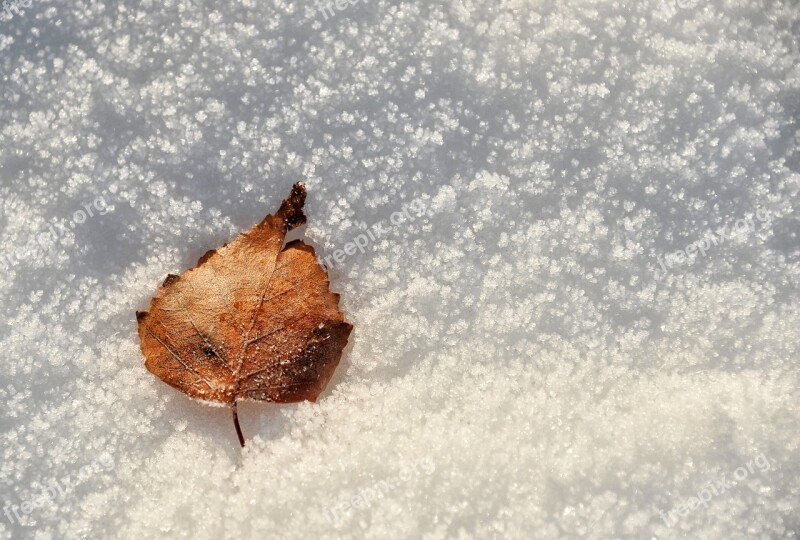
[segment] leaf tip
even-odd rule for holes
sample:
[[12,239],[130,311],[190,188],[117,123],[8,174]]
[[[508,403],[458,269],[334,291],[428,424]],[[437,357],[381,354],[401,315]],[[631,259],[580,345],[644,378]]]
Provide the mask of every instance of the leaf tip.
[[[203,264],[215,254],[217,253],[217,249],[212,249],[208,251],[205,254],[199,258],[196,266],[200,266]],[[223,247],[224,247],[228,244],[224,244]]]
[[283,202],[277,214],[284,220],[287,230],[290,230],[298,226],[303,225],[306,221],[306,217],[303,211],[306,195],[306,189],[302,182],[298,182],[293,185],[290,195]]
[[179,280],[181,278],[177,275],[171,274],[168,274],[166,278],[164,280],[161,287],[165,287],[170,285]]

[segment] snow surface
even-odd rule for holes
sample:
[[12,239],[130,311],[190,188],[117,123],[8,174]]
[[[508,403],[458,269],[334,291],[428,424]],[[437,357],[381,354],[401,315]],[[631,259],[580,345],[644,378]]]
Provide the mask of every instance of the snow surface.
[[[548,0],[354,1],[324,12],[312,2],[245,0],[241,2],[30,0],[0,18],[0,256],[0,346],[3,350],[0,503],[23,520],[0,515],[0,538],[773,538],[800,537],[800,237],[800,5],[797,0],[553,1]],[[335,266],[330,280],[355,331],[336,376],[317,404],[239,406],[248,447],[239,450],[228,411],[191,401],[144,370],[134,313],[146,307],[158,284],[275,209],[295,180],[309,187],[307,239],[326,257],[381,222],[385,233]],[[417,201],[426,214],[391,227],[391,214]],[[724,226],[719,243],[701,253],[688,249]]]

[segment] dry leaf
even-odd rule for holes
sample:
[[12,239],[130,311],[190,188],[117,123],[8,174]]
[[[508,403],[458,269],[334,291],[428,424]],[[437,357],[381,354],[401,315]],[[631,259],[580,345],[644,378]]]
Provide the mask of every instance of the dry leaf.
[[197,265],[180,276],[168,275],[151,302],[149,311],[137,313],[138,329],[147,369],[168,384],[193,397],[230,406],[240,444],[245,446],[237,415],[237,400],[247,399],[285,403],[316,399],[328,382],[338,364],[352,328],[338,308],[339,295],[331,292],[326,272],[318,264],[313,248],[297,240],[283,246],[285,233],[307,221],[303,211],[305,188],[298,182],[278,211],[218,250],[211,250],[201,257]]

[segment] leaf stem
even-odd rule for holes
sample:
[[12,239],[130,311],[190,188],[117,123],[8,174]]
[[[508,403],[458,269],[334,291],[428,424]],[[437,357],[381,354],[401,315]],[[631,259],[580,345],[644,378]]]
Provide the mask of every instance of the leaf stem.
[[237,403],[235,399],[231,407],[232,410],[233,420],[236,431],[241,447],[245,447],[245,441],[241,429],[239,422],[238,415],[237,407]]

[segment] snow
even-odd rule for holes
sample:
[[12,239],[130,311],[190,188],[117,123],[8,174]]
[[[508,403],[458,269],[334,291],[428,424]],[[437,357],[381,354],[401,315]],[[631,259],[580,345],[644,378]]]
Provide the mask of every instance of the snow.
[[[800,48],[800,7],[795,0],[642,1],[456,0],[441,3],[371,0],[335,4],[271,0],[230,3],[34,0],[0,16],[0,345],[3,351],[0,487],[0,538],[715,538],[797,538],[800,534],[800,331]],[[331,266],[331,282],[355,331],[332,382],[316,404],[242,403],[238,411],[248,444],[240,451],[228,411],[191,401],[146,372],[136,332],[135,310],[145,309],[158,284],[272,212],[298,179],[308,188],[306,238],[325,260],[381,222],[387,231]],[[395,226],[390,217],[411,205],[426,211]],[[701,254],[688,248],[703,245],[727,226],[724,239]],[[96,210],[80,224],[75,212]],[[729,231],[750,217],[741,235]]]

